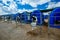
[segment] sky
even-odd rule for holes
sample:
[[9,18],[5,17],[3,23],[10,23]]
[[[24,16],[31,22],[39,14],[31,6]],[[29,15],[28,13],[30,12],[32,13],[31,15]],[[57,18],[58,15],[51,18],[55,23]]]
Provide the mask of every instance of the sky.
[[7,14],[14,14],[19,12],[20,13],[24,12],[25,11],[32,12],[30,11],[38,10],[42,10],[49,9],[57,7],[60,7],[60,0],[0,0],[0,15]]

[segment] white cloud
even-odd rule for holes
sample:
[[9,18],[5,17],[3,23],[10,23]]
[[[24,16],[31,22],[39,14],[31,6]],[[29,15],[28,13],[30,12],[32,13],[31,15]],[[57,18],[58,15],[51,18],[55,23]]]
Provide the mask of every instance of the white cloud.
[[18,9],[18,13],[22,13],[28,10],[24,9]]
[[60,2],[59,2],[54,6],[56,7],[60,7]]
[[[8,14],[7,12],[3,11],[2,6],[0,6],[0,15],[5,15]],[[10,14],[10,13],[9,14]]]
[[46,3],[51,1],[49,0],[23,0],[19,2],[17,2],[23,5],[28,4],[32,6],[33,7],[37,7],[37,5],[41,5]]
[[0,3],[0,15],[2,15],[7,14],[2,10],[3,4]]
[[37,8],[35,9],[30,9],[28,10],[24,8],[22,9],[18,9],[18,12],[21,13],[26,12],[24,11],[30,12],[34,12],[32,11],[37,10]]
[[54,2],[50,2],[47,8],[48,9],[58,7],[60,7],[60,2],[56,3]]
[[[17,13],[17,9],[18,11],[16,3],[13,1],[12,1],[8,0],[9,1],[10,1],[10,3],[9,7],[5,6],[1,3],[0,4],[0,15],[11,14],[12,13],[13,14]],[[3,0],[3,1],[5,4],[7,0],[5,0]]]
[[48,15],[52,12],[50,11],[48,12],[44,12],[43,15]]
[[7,1],[8,1],[12,2],[13,0],[2,0],[3,2],[3,3],[7,4]]
[[16,3],[12,0],[3,0],[3,2],[5,5],[7,1],[10,1],[9,7],[5,6],[3,6],[1,7],[3,11],[5,11],[7,13],[11,13],[15,14],[17,11],[17,7]]
[[[18,9],[18,11],[19,13],[22,13],[26,11],[30,11],[23,8],[23,9]],[[31,10],[30,10],[31,11]]]
[[11,2],[8,8],[12,13],[16,13],[17,11],[17,6],[15,2]]

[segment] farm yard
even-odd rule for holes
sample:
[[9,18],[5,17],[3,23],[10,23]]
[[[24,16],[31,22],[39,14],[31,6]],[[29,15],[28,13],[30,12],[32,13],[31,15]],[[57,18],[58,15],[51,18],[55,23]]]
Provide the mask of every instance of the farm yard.
[[40,33],[40,27],[35,28],[37,29],[32,30],[32,26],[31,28],[30,24],[28,24],[22,25],[18,24],[17,28],[15,23],[0,22],[0,40],[60,40],[60,30],[59,32],[60,29],[50,28],[49,30],[49,34],[48,31],[48,27],[46,26],[42,26],[42,29]]

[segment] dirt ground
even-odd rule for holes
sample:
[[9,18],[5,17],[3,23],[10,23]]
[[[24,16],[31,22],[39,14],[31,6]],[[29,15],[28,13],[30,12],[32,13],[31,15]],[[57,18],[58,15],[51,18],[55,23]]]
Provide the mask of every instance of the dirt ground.
[[[42,30],[41,29],[40,26],[37,26],[37,28],[35,30],[32,30],[32,27],[30,26],[30,24],[24,24],[24,25],[20,25],[19,23],[18,26],[16,27],[16,24],[13,22],[14,23],[0,22],[0,40],[60,40],[60,29],[50,28],[48,32],[48,27],[47,26],[42,26]],[[48,33],[49,32],[49,33]]]

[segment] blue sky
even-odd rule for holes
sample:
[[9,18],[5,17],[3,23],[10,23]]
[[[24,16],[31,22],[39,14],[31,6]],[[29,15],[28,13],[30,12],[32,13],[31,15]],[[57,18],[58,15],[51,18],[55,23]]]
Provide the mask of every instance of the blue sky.
[[58,7],[60,7],[59,3],[60,5],[60,0],[0,0],[0,11],[1,9],[0,13],[1,15],[4,11],[4,13],[11,13],[9,12],[13,13],[20,12],[28,11],[39,10],[37,9],[41,10],[53,8]]

